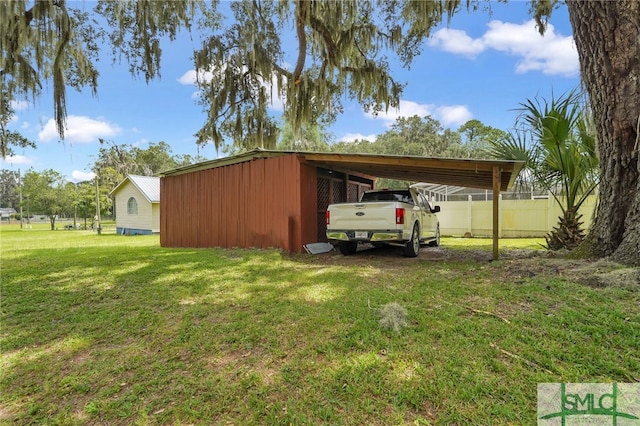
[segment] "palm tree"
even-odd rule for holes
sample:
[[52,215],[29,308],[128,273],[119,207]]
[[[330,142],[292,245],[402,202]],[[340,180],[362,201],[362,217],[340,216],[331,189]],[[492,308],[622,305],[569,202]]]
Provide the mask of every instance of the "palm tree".
[[562,248],[573,249],[582,242],[584,235],[580,220],[582,216],[578,212],[580,207],[597,186],[599,181],[595,134],[591,124],[580,93],[573,90],[557,99],[553,97],[550,103],[545,100],[529,99],[521,104],[520,113],[516,121],[516,126],[521,129],[513,132],[504,140],[492,142],[490,154],[496,158],[525,161],[524,173],[520,180],[529,178],[550,192],[562,210],[562,215],[559,219],[559,223],[546,237],[548,248],[556,250]]

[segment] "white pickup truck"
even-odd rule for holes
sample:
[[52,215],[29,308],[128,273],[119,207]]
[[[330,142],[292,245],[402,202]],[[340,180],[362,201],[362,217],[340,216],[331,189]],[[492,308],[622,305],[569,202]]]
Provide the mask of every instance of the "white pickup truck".
[[337,246],[342,254],[347,255],[355,253],[360,242],[370,243],[374,245],[383,244],[402,246],[404,255],[408,257],[417,257],[421,244],[429,244],[437,247],[440,243],[440,235],[438,219],[435,213],[440,212],[440,207],[432,205],[426,196],[419,191],[419,183],[406,189],[391,189],[373,190],[364,192],[359,203],[341,203],[329,205],[326,213],[327,237],[330,243]]

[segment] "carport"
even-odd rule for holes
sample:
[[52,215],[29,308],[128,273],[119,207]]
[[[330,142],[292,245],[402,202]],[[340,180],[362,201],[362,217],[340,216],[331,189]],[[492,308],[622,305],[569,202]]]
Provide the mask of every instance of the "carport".
[[499,195],[501,191],[505,191],[511,187],[524,164],[522,161],[459,159],[361,154],[321,153],[300,152],[296,154],[304,159],[303,161],[315,166],[347,173],[355,173],[377,177],[455,186],[492,190],[493,194],[493,220],[492,227],[493,249],[493,259],[497,260],[499,256],[498,248],[499,234]]
[[235,156],[216,159],[163,172],[160,183],[160,242],[163,247],[275,247],[294,252],[302,250],[305,244],[318,241],[325,223],[325,207],[331,203],[358,200],[362,192],[372,187],[376,177],[489,190],[493,190],[493,258],[498,259],[498,225],[499,193],[511,187],[524,162],[490,160],[433,158],[410,156],[283,151],[256,149]]

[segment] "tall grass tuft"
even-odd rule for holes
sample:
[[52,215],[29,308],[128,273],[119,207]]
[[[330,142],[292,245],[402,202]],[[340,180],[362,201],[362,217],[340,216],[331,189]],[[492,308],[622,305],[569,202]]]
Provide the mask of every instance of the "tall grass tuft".
[[385,305],[379,310],[380,320],[379,322],[381,327],[386,329],[390,329],[398,333],[404,328],[408,326],[407,315],[406,309],[396,302],[392,302]]

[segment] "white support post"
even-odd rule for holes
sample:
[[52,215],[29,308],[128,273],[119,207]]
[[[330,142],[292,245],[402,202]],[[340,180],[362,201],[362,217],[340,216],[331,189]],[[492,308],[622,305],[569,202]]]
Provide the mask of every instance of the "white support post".
[[472,228],[472,202],[473,198],[471,194],[468,195],[467,210],[467,231],[472,235],[473,235]]

